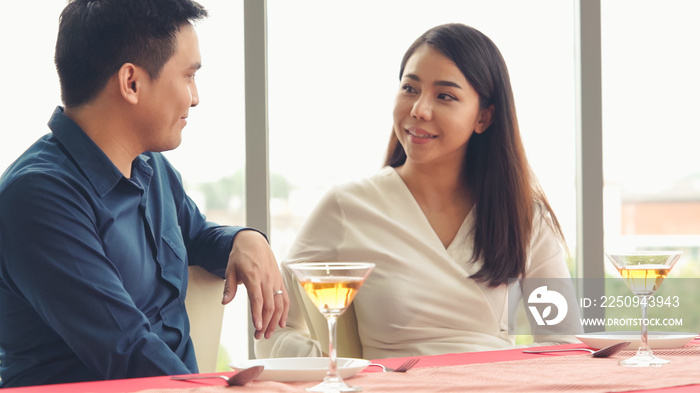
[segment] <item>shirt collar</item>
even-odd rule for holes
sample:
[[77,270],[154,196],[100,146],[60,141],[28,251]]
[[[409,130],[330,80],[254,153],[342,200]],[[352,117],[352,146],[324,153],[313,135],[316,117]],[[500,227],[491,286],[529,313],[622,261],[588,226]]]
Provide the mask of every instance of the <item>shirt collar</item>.
[[[104,196],[115,187],[124,176],[106,155],[74,121],[64,114],[63,108],[59,106],[54,111],[49,121],[48,125],[54,135],[87,178],[100,197]],[[141,155],[136,159],[142,165],[147,166],[148,157]]]

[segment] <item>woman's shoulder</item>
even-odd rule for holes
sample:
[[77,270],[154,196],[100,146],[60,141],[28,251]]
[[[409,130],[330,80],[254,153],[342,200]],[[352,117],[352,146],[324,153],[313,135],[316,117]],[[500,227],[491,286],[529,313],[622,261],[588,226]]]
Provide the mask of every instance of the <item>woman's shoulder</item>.
[[390,167],[385,167],[372,174],[359,179],[334,185],[326,194],[324,201],[329,203],[329,201],[345,210],[349,209],[358,208],[365,209],[369,208],[383,210],[387,210],[387,204],[392,205],[400,204],[405,194],[400,187],[405,187],[401,179],[394,169]]

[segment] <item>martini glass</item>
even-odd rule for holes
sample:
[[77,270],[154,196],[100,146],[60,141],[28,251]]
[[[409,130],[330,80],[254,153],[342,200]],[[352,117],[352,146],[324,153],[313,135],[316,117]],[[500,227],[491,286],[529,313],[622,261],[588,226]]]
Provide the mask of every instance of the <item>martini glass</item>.
[[305,390],[315,392],[355,392],[362,391],[361,387],[347,385],[337,371],[336,332],[336,325],[337,319],[347,308],[352,302],[359,289],[375,265],[371,263],[359,262],[302,262],[286,265],[293,273],[312,301],[327,320],[329,331],[329,368],[323,382]]
[[658,289],[681,255],[681,251],[637,251],[626,253],[612,253],[606,254],[610,260],[625,280],[627,287],[638,297],[642,315],[642,322],[640,346],[634,357],[620,361],[619,365],[631,367],[639,367],[660,366],[671,361],[662,359],[655,356],[648,344],[647,308],[648,300]]

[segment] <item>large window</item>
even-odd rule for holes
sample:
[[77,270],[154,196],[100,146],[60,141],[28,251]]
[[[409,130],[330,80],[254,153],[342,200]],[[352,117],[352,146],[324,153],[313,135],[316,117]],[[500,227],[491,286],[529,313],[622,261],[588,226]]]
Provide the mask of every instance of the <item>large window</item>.
[[[0,172],[4,171],[12,162],[38,138],[49,132],[47,123],[56,105],[60,104],[60,88],[53,60],[59,15],[65,4],[60,1],[43,1],[41,7],[32,2],[7,2],[3,12],[10,17],[0,25],[0,37],[2,37],[3,53],[0,63],[0,71],[5,77],[5,94],[0,95],[0,107],[3,111],[3,124],[0,128]],[[32,15],[23,19],[22,15]]]
[[696,276],[700,271],[700,173],[697,150],[700,145],[700,126],[697,120],[697,112],[700,105],[700,52],[694,49],[700,39],[700,27],[696,22],[700,9],[700,3],[692,0],[650,1],[619,0],[602,2],[601,23],[602,40],[603,116],[605,193],[605,246],[621,249],[679,249],[685,253],[672,272],[674,276]]
[[319,197],[334,183],[357,179],[375,172],[381,167],[391,131],[394,98],[399,86],[398,74],[401,58],[411,43],[427,29],[443,23],[461,22],[479,29],[491,38],[501,50],[510,71],[521,130],[529,159],[563,226],[573,255],[576,244],[575,156],[574,151],[575,115],[574,1],[548,0],[526,1],[434,1],[430,2],[401,0],[337,2],[321,0],[268,0],[270,168],[273,175],[271,208],[273,244],[278,257],[282,259],[297,230]]
[[[680,250],[684,253],[669,276],[674,280],[659,288],[659,296],[678,295],[684,303],[677,309],[651,309],[648,314],[653,318],[681,318],[682,324],[675,326],[664,326],[655,330],[693,331],[698,329],[696,279],[700,274],[700,170],[697,157],[697,148],[700,144],[700,128],[696,115],[700,102],[697,92],[700,88],[700,54],[695,48],[700,37],[700,27],[696,22],[700,9],[700,3],[691,0],[649,1],[618,0],[601,3],[604,202],[605,247],[609,250]],[[629,291],[622,282],[607,280],[606,295],[628,295]],[[605,263],[607,277],[619,277],[611,263]],[[606,317],[618,317],[622,314],[610,315],[616,310],[608,309]],[[628,310],[632,317],[638,316],[638,310]],[[608,327],[607,330],[624,330],[624,327]]]

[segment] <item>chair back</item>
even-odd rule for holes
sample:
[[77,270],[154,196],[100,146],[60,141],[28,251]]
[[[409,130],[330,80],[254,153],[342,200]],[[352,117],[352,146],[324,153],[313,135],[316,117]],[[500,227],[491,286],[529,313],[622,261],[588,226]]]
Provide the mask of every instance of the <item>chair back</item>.
[[221,299],[223,295],[224,280],[198,266],[189,266],[189,279],[186,298],[186,306],[190,323],[190,333],[193,343],[200,373],[215,372],[217,362],[224,312],[224,308],[221,304]]

